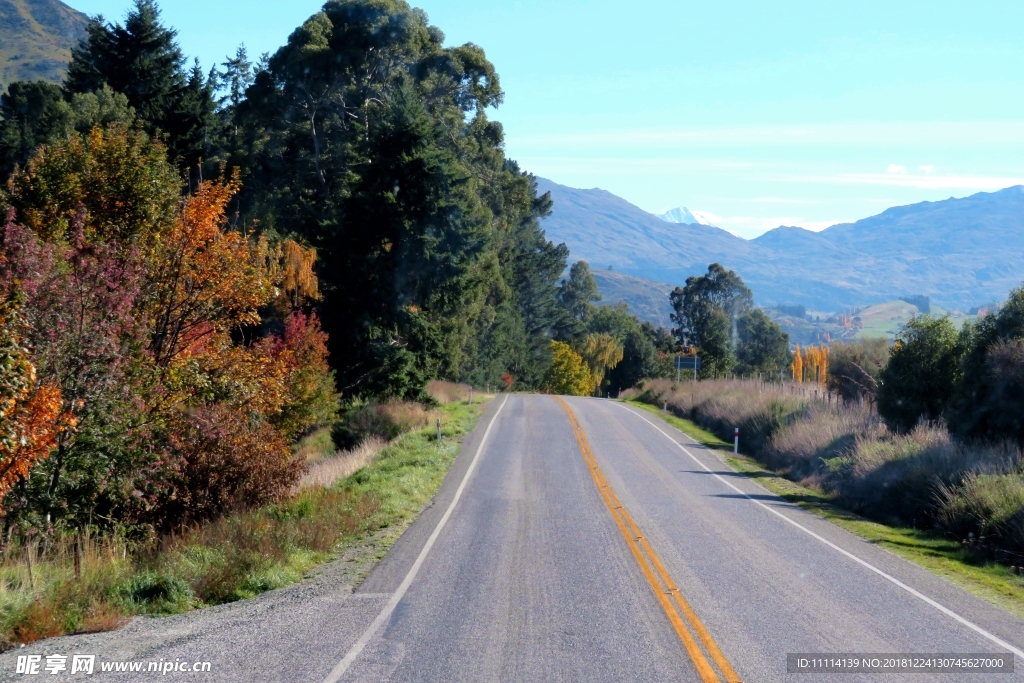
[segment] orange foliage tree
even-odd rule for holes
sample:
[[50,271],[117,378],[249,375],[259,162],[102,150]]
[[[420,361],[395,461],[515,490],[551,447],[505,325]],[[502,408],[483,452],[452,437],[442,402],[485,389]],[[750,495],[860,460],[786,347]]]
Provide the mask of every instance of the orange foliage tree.
[[0,304],[0,501],[17,481],[27,476],[32,466],[39,460],[46,457],[55,446],[60,432],[73,426],[73,421],[63,411],[60,390],[54,383],[37,383],[36,369],[29,359],[22,335],[24,324],[19,313],[18,301],[12,296],[8,296]]

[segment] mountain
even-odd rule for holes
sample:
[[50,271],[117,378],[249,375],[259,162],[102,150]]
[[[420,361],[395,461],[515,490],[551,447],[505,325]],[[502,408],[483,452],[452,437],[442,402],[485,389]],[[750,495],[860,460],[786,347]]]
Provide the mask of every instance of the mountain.
[[910,295],[924,295],[945,308],[966,310],[983,302],[1000,301],[1024,279],[1024,185],[993,192],[891,208],[875,216],[815,233],[798,227],[778,227],[753,240],[745,240],[713,226],[669,223],[604,190],[570,188],[538,177],[539,190],[552,192],[555,208],[543,224],[550,239],[568,244],[572,260],[586,259],[595,270],[612,266],[617,272],[660,283],[682,284],[687,276],[704,273],[709,263],[717,261],[739,273],[752,289],[759,305],[800,304],[817,311],[835,311],[889,301]]
[[677,207],[657,216],[665,221],[675,223],[713,225],[705,212],[698,211],[692,212],[686,207]]
[[71,48],[85,36],[89,17],[57,0],[0,0],[0,88],[5,89],[9,83],[20,80],[44,80],[60,83],[71,57]]

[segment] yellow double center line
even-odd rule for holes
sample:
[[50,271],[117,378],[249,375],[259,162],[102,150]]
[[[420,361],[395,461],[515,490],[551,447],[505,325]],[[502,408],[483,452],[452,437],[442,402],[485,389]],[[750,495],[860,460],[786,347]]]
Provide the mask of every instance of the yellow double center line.
[[740,679],[678,589],[657,555],[628,512],[618,499],[605,478],[591,450],[583,430],[570,406],[561,397],[555,397],[563,407],[573,428],[583,457],[606,505],[614,518],[635,559],[676,632],[704,683],[720,683],[720,679],[708,659],[712,660],[727,683],[742,683]]

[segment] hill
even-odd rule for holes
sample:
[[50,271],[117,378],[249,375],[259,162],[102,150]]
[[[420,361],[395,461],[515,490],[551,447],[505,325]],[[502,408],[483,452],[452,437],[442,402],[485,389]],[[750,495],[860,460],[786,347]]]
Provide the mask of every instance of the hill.
[[621,303],[627,304],[630,312],[636,315],[642,320],[650,321],[656,325],[668,328],[673,326],[669,316],[672,312],[668,294],[674,289],[671,285],[646,280],[612,270],[600,269],[592,269],[591,271],[597,282],[602,299],[599,305],[613,305]]
[[45,80],[53,82],[60,82],[71,58],[71,48],[85,36],[88,17],[58,0],[0,0],[0,88],[6,89],[7,84],[20,80]]
[[556,205],[544,226],[550,239],[568,244],[572,259],[587,259],[596,270],[613,266],[618,272],[653,281],[681,284],[687,276],[704,272],[714,260],[737,271],[752,288],[760,305],[802,304],[810,309],[833,312],[889,301],[911,295],[924,295],[943,307],[966,310],[982,302],[999,301],[1024,279],[1024,265],[1018,255],[1024,252],[1024,187],[1018,186],[968,197],[892,208],[870,218],[814,232],[797,227],[780,227],[749,241],[712,226],[669,223],[604,190],[571,188],[538,178],[540,191],[551,191]]

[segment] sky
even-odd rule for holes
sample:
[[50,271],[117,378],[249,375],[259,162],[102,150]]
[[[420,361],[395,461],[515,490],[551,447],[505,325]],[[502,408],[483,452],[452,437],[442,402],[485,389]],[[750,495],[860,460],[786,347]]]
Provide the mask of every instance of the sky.
[[[1024,19],[1024,2],[917,1],[731,2],[564,0],[416,0],[452,46],[470,41],[483,47],[500,75],[506,101],[492,116],[505,125],[507,154],[528,171],[568,186],[606,189],[655,214],[681,205],[706,214],[717,225],[749,239],[779,225],[795,225],[814,230],[874,215],[891,206],[958,197],[1024,183],[1024,43],[1018,35]],[[299,24],[321,7],[318,1],[166,0],[161,5],[164,21],[178,30],[181,49],[208,69],[244,43],[252,57],[275,50]],[[130,4],[122,0],[70,0],[76,9],[120,22]]]

